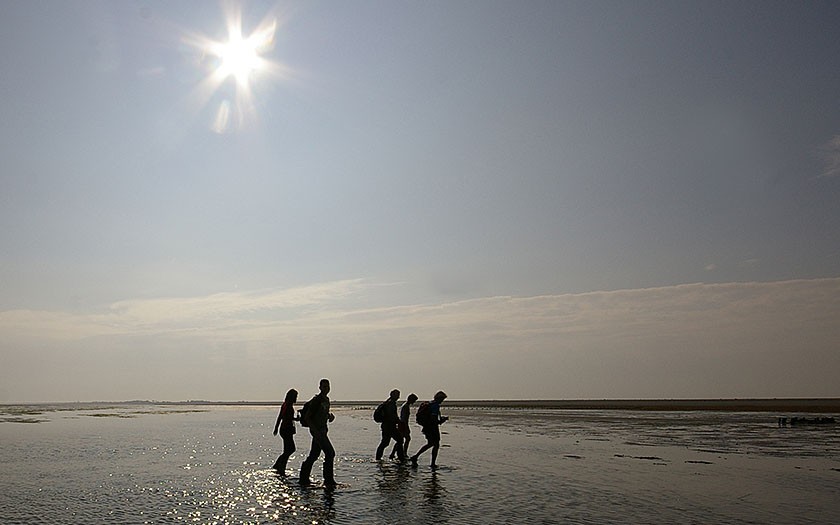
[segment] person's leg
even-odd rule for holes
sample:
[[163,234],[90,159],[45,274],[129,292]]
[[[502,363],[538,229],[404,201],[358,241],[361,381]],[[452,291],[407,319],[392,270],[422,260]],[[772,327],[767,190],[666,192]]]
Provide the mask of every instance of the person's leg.
[[311,448],[308,456],[301,465],[300,476],[300,482],[303,484],[310,484],[310,479],[311,471],[314,463],[317,459],[321,452],[321,448],[317,438],[313,434]]
[[398,457],[399,461],[404,461],[406,458],[403,443],[403,438],[401,432],[397,429],[392,430],[392,436],[396,443],[394,448],[397,452]]
[[435,426],[429,426],[424,428],[424,433],[428,442],[414,455],[410,458],[413,466],[417,464],[417,458],[424,452],[430,448],[434,449],[433,450],[432,465],[435,465],[436,456],[440,441],[440,436],[439,429]]
[[409,458],[411,460],[412,464],[416,466],[418,459],[419,456],[424,452],[433,446],[433,444],[429,441],[421,447],[414,455]]
[[285,471],[288,459],[296,450],[293,434],[282,435],[284,445],[283,452],[278,458],[273,468],[277,469],[281,474],[285,476]]
[[383,426],[381,433],[381,440],[376,450],[375,459],[377,460],[381,460],[385,449],[389,443],[391,438],[391,432],[384,427]]
[[411,440],[411,437],[409,433],[405,433],[407,434],[404,434],[404,442],[403,444],[404,456],[407,457],[409,456],[409,444]]
[[324,483],[328,485],[337,485],[334,476],[334,459],[336,454],[334,448],[329,439],[327,434],[323,434],[320,440],[321,442],[321,447],[325,455],[323,467],[323,471]]
[[439,442],[437,442],[433,445],[432,450],[431,465],[432,469],[437,467],[436,461],[439,449]]

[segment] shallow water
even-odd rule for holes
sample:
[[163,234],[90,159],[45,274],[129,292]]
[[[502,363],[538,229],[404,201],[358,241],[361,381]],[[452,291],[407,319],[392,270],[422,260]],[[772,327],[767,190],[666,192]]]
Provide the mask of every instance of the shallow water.
[[[338,453],[336,474],[340,487],[301,489],[293,478],[282,479],[269,467],[282,449],[281,439],[270,435],[277,408],[255,407],[169,407],[120,405],[113,407],[0,407],[0,521],[5,524],[24,523],[435,523],[840,523],[840,430],[837,425],[778,429],[774,413],[660,412],[513,409],[492,408],[448,409],[437,472],[428,468],[429,452],[422,456],[419,469],[371,459],[380,435],[370,416],[372,409],[337,408],[330,434]],[[296,454],[289,462],[289,473],[294,475],[309,447],[306,429],[298,429]],[[412,452],[422,444],[422,434],[413,427]],[[319,462],[312,473],[318,478]]]

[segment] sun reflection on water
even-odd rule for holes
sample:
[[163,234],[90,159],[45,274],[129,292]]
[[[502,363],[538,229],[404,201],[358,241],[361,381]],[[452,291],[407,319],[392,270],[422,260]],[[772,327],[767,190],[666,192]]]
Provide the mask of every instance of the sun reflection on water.
[[[250,470],[246,469],[229,472],[225,475],[207,479],[207,488],[199,494],[167,490],[166,495],[176,504],[167,514],[169,518],[177,522],[228,523],[242,523],[243,517],[250,522],[272,522],[290,520],[295,523],[302,522],[314,524],[325,522],[332,513],[331,496],[325,492],[321,498],[319,492],[301,489],[294,479],[283,478],[272,469]],[[187,509],[181,504],[186,501],[192,502]]]

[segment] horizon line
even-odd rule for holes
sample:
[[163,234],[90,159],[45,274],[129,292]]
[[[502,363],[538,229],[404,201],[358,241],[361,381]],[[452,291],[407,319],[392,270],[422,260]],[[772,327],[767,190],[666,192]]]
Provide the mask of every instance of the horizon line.
[[[654,410],[779,410],[792,408],[818,410],[840,410],[840,397],[776,397],[772,398],[750,397],[721,397],[717,398],[597,398],[551,399],[528,398],[514,399],[448,399],[446,405],[455,408],[475,408],[484,406],[495,408],[534,408],[579,409]],[[108,401],[0,402],[0,406],[14,406],[25,405],[29,406],[72,405],[185,405],[263,407],[280,405],[283,400],[201,400],[197,399],[181,400],[135,400]],[[333,406],[372,406],[382,400],[332,400]]]

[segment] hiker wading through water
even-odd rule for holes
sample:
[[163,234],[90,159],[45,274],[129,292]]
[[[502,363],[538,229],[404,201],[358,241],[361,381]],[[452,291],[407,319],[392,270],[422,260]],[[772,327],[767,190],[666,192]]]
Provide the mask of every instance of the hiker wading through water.
[[330,411],[330,401],[328,395],[330,391],[330,383],[328,379],[321,379],[319,386],[320,392],[311,399],[305,417],[312,439],[311,449],[308,456],[302,464],[300,472],[300,483],[305,486],[311,484],[310,476],[313,465],[323,451],[324,455],[323,478],[325,486],[335,486],[336,482],[334,478],[334,459],[336,454],[328,436],[328,424],[334,420],[334,416]]

